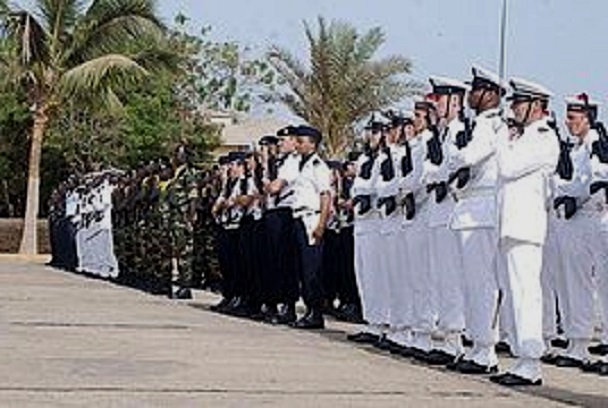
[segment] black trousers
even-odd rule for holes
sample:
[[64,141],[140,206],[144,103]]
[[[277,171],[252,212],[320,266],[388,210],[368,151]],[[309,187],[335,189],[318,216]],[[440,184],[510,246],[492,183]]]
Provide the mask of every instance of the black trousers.
[[262,298],[261,289],[261,279],[260,275],[261,265],[261,259],[259,253],[260,246],[259,241],[260,237],[259,234],[262,228],[262,222],[257,220],[250,216],[243,217],[239,231],[239,269],[236,281],[237,289],[236,288],[237,295],[253,303],[260,303]]
[[218,228],[216,242],[217,248],[218,260],[222,277],[222,294],[224,298],[231,299],[236,296],[237,288],[237,278],[239,265],[238,258],[238,252],[239,233],[238,229],[230,229]]
[[262,301],[268,305],[285,304],[293,304],[299,299],[297,251],[294,232],[294,221],[291,209],[287,208],[269,210],[263,217],[263,240],[262,261],[264,266],[261,270]]
[[300,218],[295,221],[295,239],[298,252],[300,279],[303,300],[309,310],[321,308],[323,299],[321,271],[323,250],[323,243],[321,242],[315,245],[310,245],[308,235],[303,222]]
[[323,239],[322,272],[322,282],[323,296],[325,301],[332,304],[334,300],[338,298],[338,294],[340,287],[340,280],[344,261],[342,252],[340,234],[336,231],[329,229],[325,231]]
[[354,261],[354,227],[350,226],[341,230],[338,237],[339,243],[339,251],[337,256],[341,260],[337,279],[337,295],[341,304],[354,304],[360,306],[360,300],[355,272]]

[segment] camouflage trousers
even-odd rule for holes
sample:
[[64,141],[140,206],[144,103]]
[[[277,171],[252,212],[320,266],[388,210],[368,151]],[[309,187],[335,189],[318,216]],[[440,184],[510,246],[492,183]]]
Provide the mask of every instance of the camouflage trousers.
[[171,244],[174,263],[174,269],[177,273],[173,280],[174,283],[181,287],[191,287],[193,282],[194,248],[194,238],[192,226],[182,223],[179,224],[174,224],[170,230]]

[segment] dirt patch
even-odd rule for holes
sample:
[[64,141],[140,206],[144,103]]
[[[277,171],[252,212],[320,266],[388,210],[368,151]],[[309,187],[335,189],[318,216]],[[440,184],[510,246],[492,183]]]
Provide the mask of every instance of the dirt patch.
[[[0,253],[17,253],[19,247],[23,225],[23,219],[0,219]],[[46,220],[40,220],[38,223],[38,238],[39,252],[45,254],[50,252],[48,224]]]

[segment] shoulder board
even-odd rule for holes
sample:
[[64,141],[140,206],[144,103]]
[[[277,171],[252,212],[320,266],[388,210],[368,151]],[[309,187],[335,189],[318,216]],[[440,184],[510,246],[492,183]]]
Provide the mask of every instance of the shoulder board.
[[317,158],[315,158],[314,160],[313,158],[312,164],[315,166],[317,166],[321,164],[321,160]]
[[538,128],[538,131],[541,133],[545,133],[550,131],[550,128],[542,126]]
[[494,112],[490,114],[487,117],[487,118],[492,119],[500,116],[500,112]]

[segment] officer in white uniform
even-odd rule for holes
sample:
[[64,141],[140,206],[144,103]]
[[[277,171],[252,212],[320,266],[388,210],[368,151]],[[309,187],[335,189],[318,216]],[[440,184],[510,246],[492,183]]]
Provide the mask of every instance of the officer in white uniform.
[[454,367],[457,371],[467,374],[484,374],[497,371],[498,360],[494,348],[496,337],[494,330],[498,296],[498,286],[495,268],[495,259],[497,247],[496,222],[496,186],[497,168],[495,155],[497,140],[508,140],[508,129],[501,116],[499,107],[501,98],[506,91],[497,75],[478,66],[473,66],[472,71],[473,79],[468,99],[469,107],[476,112],[474,127],[470,140],[465,140],[461,148],[453,146],[449,156],[451,172],[467,172],[464,176],[469,179],[462,188],[456,188],[454,193],[457,201],[450,225],[452,229],[459,232],[463,263],[465,290],[465,316],[467,333],[473,341],[473,346]]
[[505,296],[510,297],[513,310],[514,353],[517,359],[505,373],[492,376],[491,381],[506,386],[539,385],[543,383],[540,362],[544,347],[542,333],[542,292],[540,279],[544,244],[546,236],[549,194],[548,184],[558,162],[559,144],[555,133],[548,124],[546,113],[551,93],[543,86],[521,79],[511,79],[510,84],[514,93],[510,98],[515,123],[519,131],[511,133],[508,141],[499,140],[497,151],[498,177],[499,241],[500,273],[505,274],[501,282],[506,283]]
[[364,320],[368,323],[362,331],[348,336],[348,340],[358,343],[376,344],[385,333],[385,326],[389,320],[389,307],[387,302],[389,290],[388,276],[381,263],[382,249],[379,244],[382,221],[378,207],[378,188],[380,175],[381,159],[380,145],[386,125],[372,117],[365,130],[367,139],[364,153],[357,160],[357,172],[352,189],[354,216],[354,237],[355,271],[358,289],[362,305],[362,313]]
[[317,150],[322,140],[322,135],[320,131],[309,126],[302,125],[297,127],[295,134],[299,139],[297,149],[300,156],[299,169],[300,173],[294,184],[295,200],[293,213],[295,221],[295,241],[299,256],[300,268],[300,284],[302,291],[302,296],[307,309],[306,314],[294,323],[293,327],[301,329],[317,329],[325,327],[322,312],[322,295],[321,274],[323,237],[330,211],[331,191],[330,170],[324,161],[319,157]]
[[411,346],[407,354],[423,362],[432,348],[431,334],[435,326],[436,309],[432,297],[433,283],[429,267],[429,257],[424,255],[428,250],[429,236],[427,222],[430,197],[426,189],[425,174],[425,166],[428,155],[428,144],[438,130],[435,125],[435,114],[434,101],[426,98],[415,102],[414,109],[414,122],[415,136],[408,141],[411,157],[409,168],[404,171],[405,175],[402,186],[403,206],[404,219],[402,225],[407,236],[405,243],[408,263],[404,265],[408,270],[412,288],[412,307],[413,316]]
[[459,235],[448,227],[456,202],[449,190],[455,175],[450,170],[450,154],[460,139],[470,137],[466,134],[471,130],[465,125],[463,114],[464,97],[469,86],[458,80],[442,77],[431,77],[430,82],[433,88],[433,94],[437,95],[437,109],[440,133],[436,142],[438,152],[442,157],[431,158],[428,163],[428,170],[426,174],[427,190],[433,194],[430,200],[428,219],[430,246],[429,244],[429,257],[431,277],[435,284],[438,312],[436,344],[427,357],[426,362],[431,365],[444,365],[452,363],[463,354],[461,335],[464,328],[464,290],[462,264],[462,256]]
[[591,155],[592,145],[600,137],[594,128],[598,104],[583,95],[579,97],[571,97],[566,99],[567,110],[566,125],[575,143],[571,146],[563,140],[558,171],[560,177],[555,177],[554,208],[557,218],[563,220],[563,232],[557,236],[563,264],[561,268],[557,269],[558,298],[565,337],[569,340],[568,348],[552,361],[557,367],[582,367],[589,359],[588,347],[592,336],[595,316],[594,297],[595,283],[592,274],[594,266],[602,263],[606,248],[601,246],[601,237],[592,233],[597,230],[593,224],[599,224],[595,209],[584,204],[590,199],[590,188],[592,180]]

